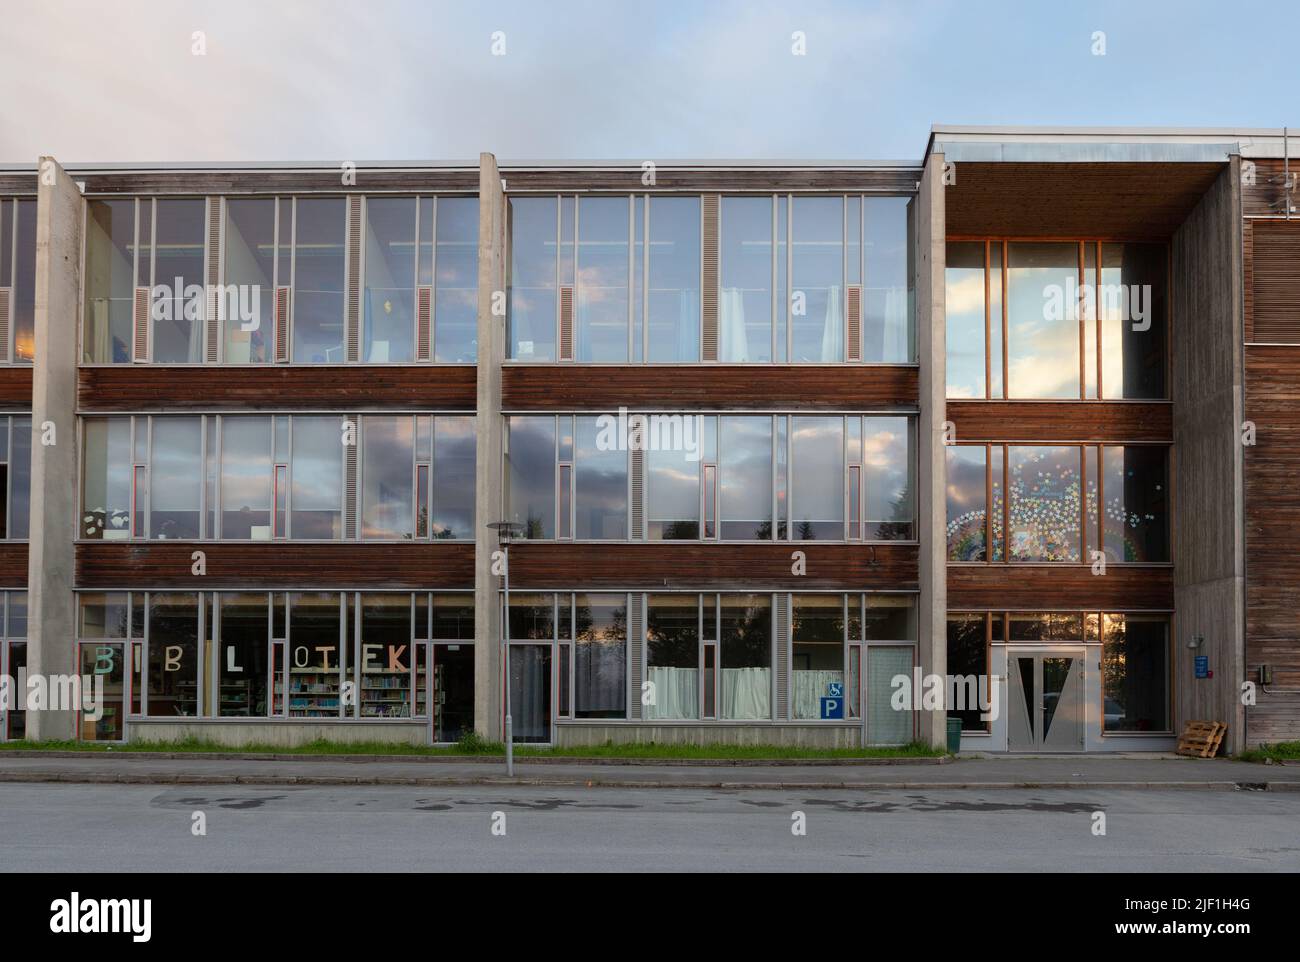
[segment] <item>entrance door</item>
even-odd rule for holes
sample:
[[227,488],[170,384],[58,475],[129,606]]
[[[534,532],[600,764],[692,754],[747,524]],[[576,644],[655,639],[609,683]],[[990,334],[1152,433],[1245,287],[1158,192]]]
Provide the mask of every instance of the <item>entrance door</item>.
[[1008,656],[1008,747],[1009,751],[1075,752],[1084,750],[1084,650],[1079,648],[1033,651],[1011,651]]

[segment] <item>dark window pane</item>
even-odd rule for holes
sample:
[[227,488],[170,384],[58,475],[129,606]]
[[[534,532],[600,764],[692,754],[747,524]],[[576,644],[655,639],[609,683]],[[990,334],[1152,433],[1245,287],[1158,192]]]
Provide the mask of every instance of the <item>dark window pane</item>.
[[150,300],[153,324],[153,360],[158,363],[198,363],[203,361],[205,297],[205,234],[206,202],[202,199],[160,199],[156,202],[156,233],[153,251],[154,259],[153,289]]
[[268,613],[266,592],[252,593],[223,593],[220,597],[221,625],[215,712],[209,707],[206,713],[224,716],[261,716],[266,714],[266,692],[268,659]]
[[551,416],[512,416],[508,421],[507,487],[506,498],[511,520],[524,526],[525,538],[546,539],[554,537],[555,519],[555,463],[555,419]]
[[1045,562],[1078,562],[1081,558],[1081,450],[1074,446],[1037,447],[1013,447],[1009,448],[1010,520],[1010,557],[1012,561]]
[[1142,399],[1163,399],[1168,395],[1165,381],[1167,330],[1167,247],[1159,244],[1108,244],[1102,244],[1102,285],[1099,296],[1102,331],[1102,393],[1105,398]]
[[[332,592],[290,593],[289,678],[289,713],[291,717],[337,717],[340,713],[340,669],[346,670],[347,651],[340,646],[340,595]],[[352,715],[350,706],[343,714]]]
[[475,421],[474,416],[439,416],[434,419],[432,514],[429,529],[431,537],[441,539],[473,539],[476,450]]
[[[949,615],[947,621],[947,673],[955,678],[974,676],[980,680],[980,691],[984,691],[989,671],[988,664],[985,619],[985,615]],[[981,712],[978,707],[967,705],[964,710],[948,709],[947,716],[961,718],[963,731],[988,731],[989,722],[980,718]],[[962,690],[970,690],[968,685]]]
[[1169,650],[1168,624],[1163,618],[1106,614],[1104,618],[1103,643],[1104,732],[1161,732],[1169,730]]
[[720,637],[722,678],[722,696],[721,717],[731,719],[762,719],[771,717],[771,601],[768,595],[746,594],[722,595]]
[[575,718],[626,718],[627,682],[627,596],[623,594],[579,594],[575,596],[576,640],[574,655]]
[[948,561],[986,561],[986,514],[987,500],[986,449],[984,445],[951,445],[946,448],[946,497],[947,513],[946,536]]
[[604,445],[610,450],[601,450],[601,431],[599,418],[579,416],[576,420],[575,509],[575,537],[579,539],[618,540],[627,538],[628,512],[628,452],[613,445]]
[[1163,447],[1128,445],[1103,447],[1104,495],[1105,504],[1104,527],[1105,553],[1110,560],[1124,562],[1165,562],[1169,561],[1168,526],[1168,449]]
[[836,595],[795,595],[792,600],[792,667],[791,690],[793,718],[805,720],[821,718],[821,698],[830,697],[838,687],[841,699],[844,695],[844,596]]
[[364,538],[396,540],[412,538],[414,533],[413,492],[414,420],[411,416],[365,416],[363,420],[362,477],[362,532]]
[[198,714],[199,610],[199,595],[195,593],[152,593],[149,597],[148,626],[149,640],[148,691],[148,715],[155,717],[192,716]]

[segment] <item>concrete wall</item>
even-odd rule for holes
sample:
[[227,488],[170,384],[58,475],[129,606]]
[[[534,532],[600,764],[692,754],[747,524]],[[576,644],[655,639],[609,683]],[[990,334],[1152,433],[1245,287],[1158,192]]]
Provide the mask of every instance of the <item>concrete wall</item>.
[[[39,163],[35,297],[35,362],[33,372],[31,486],[28,591],[28,670],[32,675],[75,673],[73,594],[76,468],[76,377],[83,213],[84,202],[79,189],[52,157],[41,157]],[[75,714],[71,711],[34,711],[27,714],[27,737],[37,740],[65,740],[74,736]],[[54,426],[54,443],[46,445],[43,436],[46,422]]]
[[257,744],[288,748],[323,740],[343,744],[368,743],[427,745],[429,729],[427,721],[364,721],[360,720],[290,721],[251,718],[191,720],[132,718],[129,722],[129,739],[132,744],[167,742],[195,739],[233,748]]
[[690,724],[625,724],[593,725],[560,724],[553,727],[553,741],[556,746],[590,746],[606,744],[645,743],[703,745],[717,744],[734,745],[773,745],[824,748],[855,748],[860,745],[861,727],[858,722],[845,724],[777,724],[761,725],[702,723]]
[[[918,660],[923,673],[946,674],[946,529],[944,422],[946,417],[945,277],[945,253],[946,237],[942,154],[932,154],[927,161],[917,197],[915,281],[917,344],[920,372],[918,532],[920,543]],[[946,743],[946,711],[918,711],[918,738],[934,746]]]
[[[504,518],[502,464],[504,423],[501,414],[501,368],[506,352],[506,318],[503,310],[506,285],[506,202],[495,158],[487,152],[480,155],[478,283],[478,355],[477,366],[475,536],[475,729],[492,740],[503,740],[501,720],[501,624],[498,594],[501,579],[492,573],[492,553],[498,549],[498,537],[487,525]],[[500,313],[494,314],[494,297]]]
[[[1172,247],[1174,454],[1173,482],[1175,593],[1175,731],[1189,720],[1214,720],[1228,723],[1226,744],[1232,752],[1244,747],[1244,713],[1239,690],[1244,677],[1244,551],[1242,450],[1239,441],[1243,414],[1240,226],[1241,220],[1239,161],[1233,160],[1174,235]],[[1194,657],[1208,655],[1212,679],[1195,679]],[[1198,636],[1204,639],[1201,648],[1188,649],[1188,642]]]

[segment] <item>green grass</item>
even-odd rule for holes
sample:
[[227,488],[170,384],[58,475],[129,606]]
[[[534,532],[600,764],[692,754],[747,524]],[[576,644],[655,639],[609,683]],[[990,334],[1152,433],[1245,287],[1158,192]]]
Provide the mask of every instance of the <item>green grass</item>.
[[[73,741],[41,742],[22,741],[0,742],[0,751],[17,750],[138,753],[151,752],[285,754],[317,756],[370,754],[393,756],[437,756],[504,755],[504,744],[485,740],[473,733],[454,745],[437,747],[369,742],[342,744],[319,740],[291,748],[254,743],[232,747],[198,739],[117,745]],[[595,746],[548,747],[516,746],[517,757],[758,760],[771,759],[915,758],[942,756],[944,752],[919,743],[893,747],[821,749],[771,745],[681,745],[650,743],[607,743]]]
[[1244,751],[1237,756],[1241,760],[1261,763],[1267,760],[1300,760],[1300,741],[1291,741],[1262,745],[1257,748]]

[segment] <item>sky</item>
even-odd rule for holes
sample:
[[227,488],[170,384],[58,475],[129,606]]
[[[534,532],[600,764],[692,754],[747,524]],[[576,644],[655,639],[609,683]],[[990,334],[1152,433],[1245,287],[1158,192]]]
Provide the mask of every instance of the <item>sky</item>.
[[[502,159],[660,159],[918,160],[933,124],[1120,126],[1300,127],[1299,66],[1284,2],[1245,5],[1197,0],[1062,3],[1057,0],[919,0],[888,2],[645,0],[490,2],[372,0],[0,0],[0,163],[26,163],[48,153],[65,162],[469,160],[486,150]],[[1270,6],[1279,18],[1275,30],[1266,26]]]

